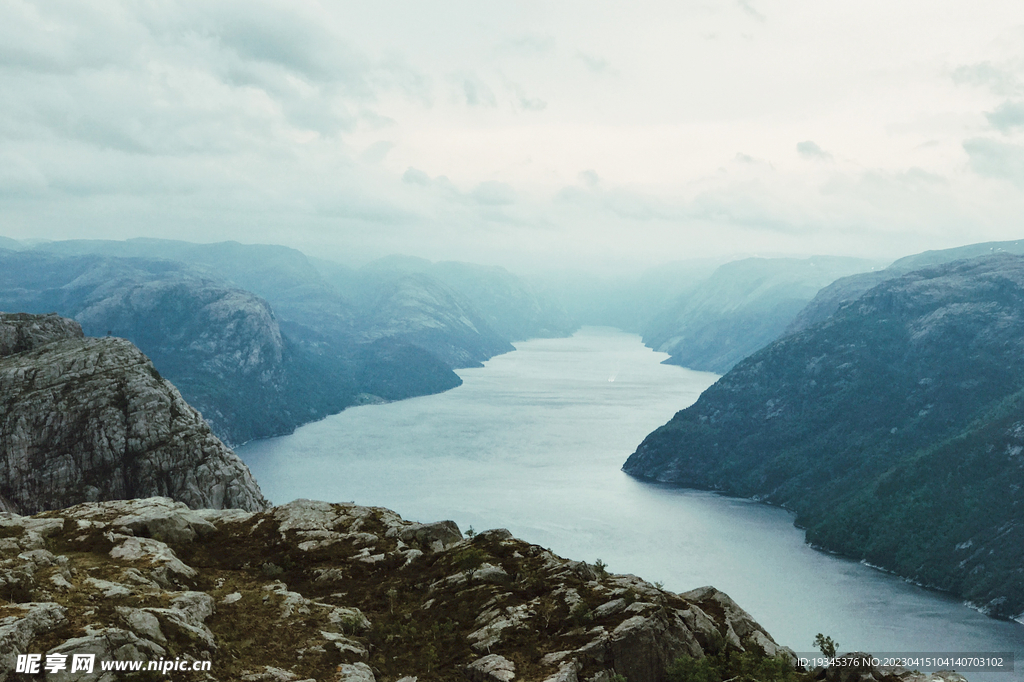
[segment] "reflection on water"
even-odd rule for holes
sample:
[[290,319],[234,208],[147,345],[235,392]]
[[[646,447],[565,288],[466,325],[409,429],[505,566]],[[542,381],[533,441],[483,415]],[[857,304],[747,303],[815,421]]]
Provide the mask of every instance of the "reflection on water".
[[[519,537],[575,559],[604,560],[612,571],[637,574],[679,592],[710,583],[730,594],[781,642],[799,651],[810,651],[816,632],[830,634],[845,649],[876,651],[1015,651],[1024,668],[1024,626],[993,621],[948,599],[862,565],[809,549],[786,511],[742,500],[642,483],[622,474],[620,466],[644,436],[691,402],[718,377],[660,363],[666,356],[643,347],[637,336],[601,328],[586,328],[570,339],[536,340],[517,344],[518,351],[491,359],[484,368],[459,370],[465,384],[446,393],[382,405],[353,408],[284,437],[249,444],[239,449],[269,498],[278,504],[302,497],[389,507],[414,520],[454,519],[462,528],[506,527]],[[1006,679],[1005,675],[970,674],[970,679]]]

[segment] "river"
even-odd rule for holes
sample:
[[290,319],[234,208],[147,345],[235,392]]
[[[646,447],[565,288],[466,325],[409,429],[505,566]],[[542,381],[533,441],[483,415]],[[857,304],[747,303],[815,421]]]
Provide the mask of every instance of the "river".
[[[251,443],[238,449],[269,499],[278,504],[302,497],[388,507],[415,521],[454,519],[463,530],[506,527],[519,537],[573,559],[603,560],[613,572],[634,573],[677,592],[711,584],[728,593],[780,642],[799,652],[810,652],[816,632],[828,633],[843,649],[879,652],[1015,652],[1020,661],[1024,652],[1024,625],[992,620],[953,600],[858,563],[810,549],[787,511],[741,499],[639,482],[619,471],[622,463],[648,433],[695,400],[718,376],[659,363],[668,356],[645,348],[637,336],[606,328],[585,328],[571,338],[517,342],[515,352],[493,358],[482,368],[458,370],[464,385],[445,393],[386,404],[357,407],[301,428],[292,435]],[[969,673],[970,680],[1008,680],[1009,674]]]

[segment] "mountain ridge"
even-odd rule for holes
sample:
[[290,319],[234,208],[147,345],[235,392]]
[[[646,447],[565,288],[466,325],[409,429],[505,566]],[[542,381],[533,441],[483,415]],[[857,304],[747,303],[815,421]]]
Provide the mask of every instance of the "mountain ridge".
[[823,321],[782,338],[736,365],[689,407],[647,437],[622,467],[636,477],[752,497],[794,510],[811,543],[881,567],[925,585],[957,594],[995,617],[1018,617],[1024,610],[1024,581],[1017,567],[1024,565],[1024,459],[1024,427],[1018,416],[1024,407],[1024,368],[1018,360],[1024,351],[1024,257],[1003,254],[937,265],[885,280]]

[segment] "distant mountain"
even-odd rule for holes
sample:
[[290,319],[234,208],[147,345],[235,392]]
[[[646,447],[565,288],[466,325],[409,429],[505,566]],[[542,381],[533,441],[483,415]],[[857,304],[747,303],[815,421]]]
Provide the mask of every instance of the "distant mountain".
[[424,275],[406,275],[382,285],[373,304],[365,316],[361,331],[357,332],[359,340],[367,342],[388,339],[419,347],[428,351],[452,367],[480,366],[482,362],[496,355],[515,350],[508,340],[495,333],[465,299],[449,288]]
[[553,273],[537,278],[534,287],[550,299],[557,300],[570,318],[580,325],[609,326],[640,335],[651,319],[670,307],[680,297],[708,278],[722,263],[722,259],[691,259],[672,262],[648,269],[636,276],[567,272]]
[[420,282],[426,284],[429,279],[450,289],[456,298],[463,300],[488,328],[507,342],[531,338],[568,336],[575,330],[577,325],[561,305],[552,297],[538,292],[526,281],[502,268],[450,261],[435,262],[407,256],[390,256],[372,262],[356,271],[327,261],[313,260],[327,280],[343,291],[351,292],[354,299],[365,308],[371,308],[377,304],[382,292],[394,287],[396,281],[412,275],[418,276]]
[[820,256],[806,259],[772,258],[751,258],[727,263],[717,268],[712,275],[683,294],[669,307],[644,325],[643,342],[652,349],[672,355],[666,362],[706,371],[723,373],[742,359],[778,337],[821,288],[839,277],[872,268],[872,262],[853,258]]
[[793,509],[810,542],[890,570],[915,581],[970,600],[992,615],[1013,618],[1024,612],[1024,348],[1024,256],[997,255],[932,266],[885,280],[823,321],[783,337],[737,364],[693,404],[646,438],[623,468],[633,476],[761,499]]
[[233,507],[257,511],[269,507],[244,463],[212,434],[207,424],[135,346],[121,338],[85,338],[78,323],[54,315],[0,314],[0,508],[19,513],[33,513],[84,502],[161,495],[179,500],[194,508]]
[[388,346],[358,344],[350,337],[333,338],[328,352],[298,342],[282,329],[269,303],[252,293],[205,278],[206,270],[171,261],[89,255],[61,257],[37,251],[0,251],[0,310],[40,313],[55,312],[77,319],[89,334],[120,336],[134,342],[203,414],[219,437],[232,444],[289,433],[297,426],[337,412],[361,401],[363,392],[391,400],[441,391],[462,383],[448,365],[426,351],[404,350],[400,341]]
[[981,243],[948,249],[928,251],[899,259],[884,269],[852,275],[841,278],[820,290],[814,298],[793,320],[787,329],[786,334],[799,331],[828,318],[843,304],[857,299],[865,292],[884,281],[927,266],[1000,253],[1024,255],[1024,240],[1014,241]]
[[[391,256],[356,270],[329,261],[311,259],[293,248],[269,245],[247,245],[234,242],[202,244],[156,239],[131,239],[126,241],[74,240],[42,244],[36,249],[60,255],[100,254],[110,256],[170,260],[187,264],[206,276],[257,294],[270,303],[281,325],[291,338],[312,352],[331,356],[348,355],[354,344],[385,337],[392,338],[394,330],[432,327],[434,331],[421,337],[425,342],[418,346],[429,352],[447,347],[436,357],[450,367],[475,366],[494,355],[512,350],[508,341],[535,337],[568,335],[575,327],[558,305],[539,299],[522,280],[502,269],[456,263],[436,263],[411,257]],[[429,309],[440,316],[432,320],[410,306],[388,304],[391,315],[381,315],[380,305],[399,290],[407,297],[433,301]],[[472,321],[470,328],[451,322],[464,316]],[[417,346],[416,335],[399,334]],[[413,274],[419,278],[397,283]],[[408,320],[394,316],[409,313]]]
[[436,264],[390,259],[359,271],[311,260],[292,248],[229,242],[209,245],[151,239],[121,241],[83,240],[44,243],[18,252],[0,248],[0,310],[59,313],[77,319],[91,335],[120,335],[138,345],[204,415],[219,436],[232,443],[287,433],[297,426],[375,397],[394,400],[446,390],[462,383],[452,368],[477,366],[494,355],[513,350],[510,338],[570,333],[571,325],[556,305],[547,307],[516,277],[501,269],[453,263]]

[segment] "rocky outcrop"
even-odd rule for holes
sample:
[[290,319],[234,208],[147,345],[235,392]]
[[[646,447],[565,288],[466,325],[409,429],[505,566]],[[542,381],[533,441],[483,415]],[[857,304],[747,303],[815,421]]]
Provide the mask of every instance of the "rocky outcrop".
[[647,437],[623,468],[637,477],[757,498],[793,509],[810,542],[895,572],[921,584],[951,592],[995,616],[1016,617],[1024,611],[1024,517],[1024,420],[1024,256],[1003,255],[960,261],[920,270],[882,282],[852,303],[840,306],[828,320],[784,337],[737,365],[689,407]]
[[162,379],[148,359],[128,341],[115,338],[84,338],[76,323],[54,316],[0,315],[0,339],[19,339],[6,347],[24,350],[0,356],[0,497],[5,507],[25,513],[63,507],[83,501],[167,495],[194,507],[262,509],[267,505],[246,466],[212,434],[208,425],[168,381]]
[[84,334],[81,327],[77,322],[52,314],[47,315],[11,314],[0,313],[0,357],[31,350],[43,345],[60,340],[82,338]]
[[[793,657],[725,595],[710,587],[678,596],[633,576],[605,574],[603,568],[565,559],[496,530],[465,539],[453,523],[413,524],[386,509],[300,500],[265,512],[194,510],[165,498],[84,504],[31,517],[0,515],[0,594],[11,599],[0,607],[0,637],[6,657],[24,653],[91,653],[106,659],[212,661],[215,679],[270,680],[350,680],[449,679],[452,673],[482,682],[604,680],[623,674],[632,682],[661,682],[678,655],[701,657],[728,650],[789,660]],[[0,661],[0,681],[14,668]]]

